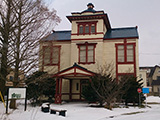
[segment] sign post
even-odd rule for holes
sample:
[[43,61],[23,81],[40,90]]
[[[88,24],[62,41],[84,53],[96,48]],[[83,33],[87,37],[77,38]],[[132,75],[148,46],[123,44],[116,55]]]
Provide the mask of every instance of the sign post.
[[138,88],[137,91],[139,94],[139,106],[141,106],[141,98],[140,94],[142,91],[142,89],[140,88]]
[[[147,93],[149,93],[149,88],[148,87],[144,87],[143,89],[142,87],[142,90],[145,95],[145,97],[147,97]],[[147,100],[145,100],[145,104],[146,102],[145,106],[147,107]]]
[[13,99],[25,99],[25,106],[24,110],[26,111],[27,105],[27,96],[26,98],[27,94],[26,96],[27,92],[26,94],[26,88],[9,88],[8,90],[7,97],[7,101],[6,112],[7,115],[8,111],[8,100]]

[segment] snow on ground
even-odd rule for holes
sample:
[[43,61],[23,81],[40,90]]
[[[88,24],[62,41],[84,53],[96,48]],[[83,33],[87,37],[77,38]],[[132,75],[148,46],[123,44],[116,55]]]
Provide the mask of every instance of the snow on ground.
[[[155,103],[153,104],[147,104],[152,107],[142,108],[135,107],[123,108],[114,108],[112,111],[104,108],[102,108],[88,107],[90,106],[86,103],[82,103],[84,102],[79,103],[75,102],[65,103],[61,105],[51,104],[51,108],[60,109],[65,109],[67,110],[66,117],[60,116],[57,114],[59,113],[55,114],[45,113],[41,112],[41,108],[39,107],[31,107],[29,104],[27,107],[27,111],[24,111],[24,104],[22,101],[18,101],[18,109],[14,110],[9,109],[9,113],[7,116],[5,113],[5,109],[1,101],[0,104],[0,120],[109,120],[107,119],[116,120],[144,120],[142,119],[149,120],[159,120],[160,116],[160,97],[156,97],[151,96],[147,97],[147,103]],[[157,103],[159,104],[154,104]]]
[[147,103],[160,103],[160,97],[156,96],[148,96],[146,100],[147,100]]

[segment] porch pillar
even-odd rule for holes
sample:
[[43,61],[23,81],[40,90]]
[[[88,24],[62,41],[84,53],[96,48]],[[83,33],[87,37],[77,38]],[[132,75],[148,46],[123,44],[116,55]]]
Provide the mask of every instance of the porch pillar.
[[61,96],[62,86],[62,78],[57,78],[56,81],[56,88],[55,101],[56,104],[60,104],[61,102],[61,98],[62,94]]

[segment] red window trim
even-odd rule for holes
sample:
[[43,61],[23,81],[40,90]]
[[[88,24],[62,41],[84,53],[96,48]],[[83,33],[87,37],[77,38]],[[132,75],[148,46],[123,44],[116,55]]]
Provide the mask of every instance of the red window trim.
[[[43,66],[57,66],[58,65],[59,67],[60,63],[60,54],[61,46],[43,46]],[[59,49],[58,62],[57,64],[52,64],[52,57],[51,57],[53,54],[53,50],[51,50],[55,47],[58,47]],[[48,64],[44,64],[44,59],[45,55],[44,51],[46,47],[47,48],[48,47],[50,47],[50,63]]]
[[[134,43],[126,43],[126,41],[123,43],[121,43],[115,44],[116,50],[116,58],[117,60],[116,60],[118,64],[131,64],[135,63],[135,48],[136,44]],[[127,45],[133,45],[133,61],[131,62],[127,62]],[[119,45],[123,45],[124,47],[124,62],[118,62],[118,48]]]
[[[118,64],[133,64],[134,66],[134,72],[130,74],[133,74],[134,74],[135,77],[136,75],[136,43],[127,43],[127,41],[128,40],[124,39],[124,43],[121,43],[115,44],[116,50],[116,77],[118,81],[118,75],[127,74],[128,74],[130,73],[118,73]],[[118,62],[118,47],[117,49],[118,45],[131,45],[129,44],[133,45],[133,53],[134,51],[133,55],[134,59],[133,57],[133,62]],[[126,50],[125,49],[125,51],[126,51]]]
[[[90,22],[77,22],[78,26],[77,24],[77,35],[86,35],[97,34],[97,22],[99,21],[92,21]],[[95,33],[91,33],[91,27],[94,23],[95,29]],[[85,26],[88,25],[89,27],[89,33],[85,33]],[[83,33],[78,33],[80,32],[79,29],[79,28],[82,24],[83,28]]]
[[[96,44],[98,43],[90,43],[86,42],[82,44],[76,44],[78,45],[79,53],[78,63],[81,64],[95,64],[95,52]],[[80,46],[85,46],[86,48],[86,62],[80,62]],[[93,46],[94,47],[93,50],[93,62],[88,62],[88,46]]]

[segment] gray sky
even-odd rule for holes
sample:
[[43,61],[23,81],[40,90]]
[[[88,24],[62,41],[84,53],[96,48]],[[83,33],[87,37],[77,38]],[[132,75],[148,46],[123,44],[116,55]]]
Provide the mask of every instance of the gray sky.
[[55,30],[71,30],[71,24],[67,18],[66,17],[67,15],[71,15],[71,12],[80,12],[86,9],[87,9],[87,4],[91,2],[92,3],[93,3],[95,7],[94,9],[97,10],[104,10],[108,15],[111,25],[112,28],[125,27],[133,27],[138,26],[139,38],[139,62],[140,66],[152,66],[160,64],[160,49],[159,51],[160,42],[160,0],[45,0],[50,8],[55,8],[53,9],[57,10],[57,15],[62,19],[61,23],[57,26],[56,25]]

